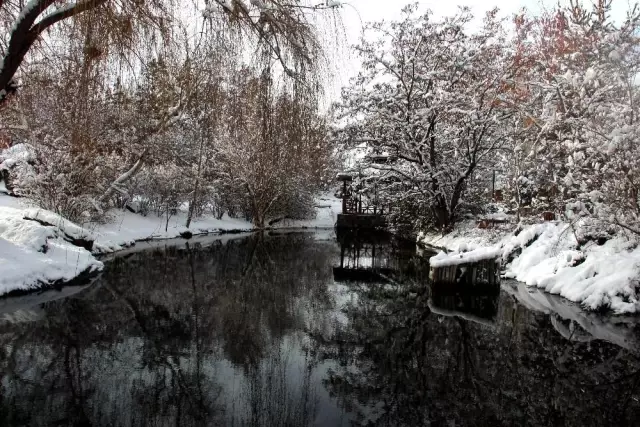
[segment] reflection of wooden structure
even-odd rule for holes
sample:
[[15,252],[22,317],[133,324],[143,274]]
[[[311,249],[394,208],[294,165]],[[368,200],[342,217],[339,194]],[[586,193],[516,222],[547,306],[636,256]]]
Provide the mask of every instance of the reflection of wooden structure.
[[435,283],[454,283],[470,285],[475,285],[479,284],[495,286],[500,284],[500,263],[495,259],[487,259],[471,263],[450,265],[438,267],[431,267],[430,278]]
[[457,285],[438,283],[431,284],[431,294],[429,302],[429,307],[434,313],[450,317],[458,317],[478,323],[493,325],[498,315],[499,303],[499,288],[492,286],[475,286],[471,287],[464,284],[455,284]]
[[339,231],[338,236],[341,245],[340,262],[339,267],[334,267],[334,280],[339,281],[350,281],[373,282],[383,280],[383,276],[389,276],[399,269],[398,259],[394,254],[394,248],[389,234],[381,232],[375,233],[363,233]]
[[362,194],[357,194],[354,190],[352,185],[353,177],[348,174],[339,174],[337,179],[343,183],[342,188],[342,213],[338,215],[336,226],[337,228],[362,229],[382,229],[386,227],[386,222],[385,217],[388,213],[388,209],[384,206],[379,205],[376,200],[371,201],[363,198]]

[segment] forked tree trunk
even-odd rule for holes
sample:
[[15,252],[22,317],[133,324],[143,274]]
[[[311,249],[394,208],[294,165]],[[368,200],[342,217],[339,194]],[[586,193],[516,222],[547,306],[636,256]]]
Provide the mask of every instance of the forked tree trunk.
[[134,165],[127,171],[118,177],[109,187],[98,200],[98,205],[102,205],[110,199],[115,193],[120,191],[120,187],[127,183],[130,180],[141,170],[144,165],[144,162],[146,154],[146,149]]

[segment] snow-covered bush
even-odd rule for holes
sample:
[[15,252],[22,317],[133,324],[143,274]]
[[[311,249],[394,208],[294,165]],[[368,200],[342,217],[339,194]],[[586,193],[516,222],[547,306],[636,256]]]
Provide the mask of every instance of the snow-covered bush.
[[526,205],[567,214],[569,221],[586,215],[600,220],[602,225],[616,224],[636,231],[640,222],[639,191],[640,185],[640,151],[636,148],[640,130],[637,118],[640,111],[637,100],[640,92],[635,81],[640,70],[640,53],[637,48],[637,35],[640,30],[640,9],[632,9],[626,18],[617,25],[610,17],[611,1],[596,2],[591,8],[578,4],[568,7],[559,6],[538,16],[524,14],[516,18],[516,36],[514,46],[516,70],[509,94],[509,102],[516,107],[512,126],[513,148],[504,161],[511,177],[510,186],[516,206]]
[[174,164],[165,164],[147,168],[136,177],[136,184],[131,195],[132,199],[142,201],[148,208],[151,213],[161,216],[173,213],[184,203],[188,200],[188,196],[191,189],[188,183],[183,177],[183,171]]
[[99,155],[89,150],[75,154],[59,139],[56,146],[47,143],[36,146],[35,154],[36,158],[33,166],[34,178],[30,185],[24,188],[24,195],[35,201],[38,206],[52,211],[74,222],[83,222],[90,218],[98,219],[95,215],[95,200],[101,193],[103,188],[112,178],[112,171],[104,166],[118,161],[107,154]]
[[87,220],[94,208],[93,203],[100,190],[102,184],[111,178],[109,171],[102,167],[109,162],[107,156],[97,156],[89,151],[73,155],[63,140],[50,141],[46,136],[45,140],[35,144],[21,143],[13,146],[0,153],[0,169],[3,173],[7,189],[13,194],[30,198],[39,206],[57,213],[73,221]]
[[24,195],[26,190],[34,183],[35,177],[34,164],[36,160],[35,148],[31,145],[27,143],[19,143],[0,152],[0,178],[4,183],[5,187],[11,194],[18,195]]

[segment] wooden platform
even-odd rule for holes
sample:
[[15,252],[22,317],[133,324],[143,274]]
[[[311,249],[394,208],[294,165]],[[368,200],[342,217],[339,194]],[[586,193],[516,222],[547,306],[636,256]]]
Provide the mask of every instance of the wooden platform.
[[387,224],[384,216],[379,214],[349,213],[351,214],[339,214],[337,218],[336,228],[372,230],[383,229],[385,228]]
[[429,301],[429,307],[434,313],[449,317],[460,317],[474,322],[493,326],[498,315],[499,307],[499,298],[500,288],[496,286],[484,285],[479,285],[469,286],[465,284],[437,284],[435,283],[431,285],[431,293]]
[[334,280],[337,282],[361,282],[365,283],[384,282],[388,281],[384,278],[393,275],[394,270],[390,268],[381,268],[375,269],[359,268],[353,269],[351,268],[335,267],[333,269]]
[[494,259],[489,259],[471,263],[461,264],[439,267],[431,267],[430,278],[435,283],[453,283],[471,285],[481,284],[488,285],[500,285],[500,266],[498,261]]

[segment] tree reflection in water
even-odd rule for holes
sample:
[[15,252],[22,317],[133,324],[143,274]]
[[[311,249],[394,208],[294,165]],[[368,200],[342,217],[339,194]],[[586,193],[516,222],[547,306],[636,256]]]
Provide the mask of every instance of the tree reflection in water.
[[[335,242],[317,240],[315,234],[292,234],[284,236],[257,236],[210,245],[139,253],[115,259],[94,285],[68,298],[39,304],[31,314],[5,315],[0,324],[0,364],[2,375],[0,399],[0,425],[187,426],[220,425],[283,426],[327,425],[570,425],[635,424],[639,412],[640,360],[635,352],[601,341],[584,339],[573,325],[523,307],[510,293],[474,294],[459,290],[431,288],[426,282],[423,262],[403,250],[375,248],[375,257],[392,256],[400,259],[369,263],[379,267],[376,280],[335,282],[332,274],[353,241],[343,241],[342,251]],[[358,254],[366,253],[366,247],[359,245]],[[355,277],[340,270],[341,277]]]
[[314,243],[312,235],[293,235],[279,238],[265,238],[261,236],[180,251],[170,249],[115,259],[94,286],[72,298],[43,304],[44,316],[31,323],[4,323],[0,325],[2,380],[0,425],[173,425],[188,426],[236,424],[263,425],[311,425],[316,416],[318,398],[310,378],[316,364],[309,355],[303,333],[308,317],[305,312],[320,314],[333,304],[326,285],[331,281],[331,261],[337,249],[333,243]]
[[567,340],[554,327],[555,317],[527,310],[512,296],[489,289],[451,289],[409,281],[403,285],[396,284],[391,293],[388,286],[371,285],[359,290],[360,300],[347,309],[351,326],[340,335],[319,345],[320,353],[342,358],[341,369],[331,372],[325,384],[345,407],[358,411],[358,422],[368,425],[480,425],[636,425],[640,420],[640,359],[636,353],[602,341]]

